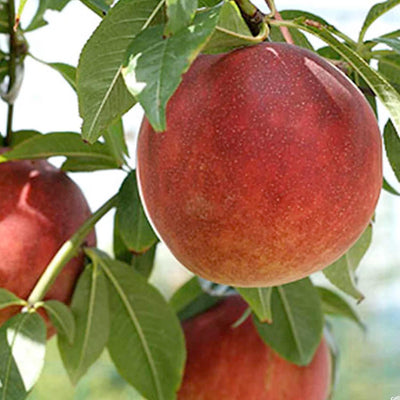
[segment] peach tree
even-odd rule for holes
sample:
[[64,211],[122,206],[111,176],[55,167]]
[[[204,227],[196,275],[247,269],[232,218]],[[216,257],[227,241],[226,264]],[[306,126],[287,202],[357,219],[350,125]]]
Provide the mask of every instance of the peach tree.
[[[284,42],[313,53],[341,77],[347,76],[358,88],[357,95],[370,105],[368,109],[375,121],[379,119],[377,105],[378,101],[387,109],[390,119],[381,123],[385,126],[382,138],[387,157],[396,177],[400,181],[400,79],[400,29],[371,39],[365,38],[370,26],[388,11],[400,4],[400,0],[386,0],[373,6],[364,19],[358,38],[351,38],[319,16],[300,10],[279,10],[273,0],[266,0],[268,12],[263,12],[247,0],[120,0],[114,3],[106,0],[81,0],[101,19],[98,26],[83,48],[78,67],[57,62],[48,63],[76,92],[82,124],[81,132],[52,132],[44,134],[33,130],[17,131],[13,129],[13,112],[22,79],[25,57],[33,57],[34,49],[29,49],[29,33],[46,25],[45,14],[49,9],[61,12],[69,0],[40,0],[36,12],[27,25],[19,23],[27,0],[22,0],[17,9],[13,0],[0,0],[0,79],[2,100],[7,103],[7,127],[1,138],[0,175],[3,166],[63,156],[62,172],[93,172],[101,170],[123,170],[126,176],[118,192],[88,218],[56,251],[52,251],[35,276],[23,257],[13,251],[13,246],[0,247],[0,310],[8,318],[0,328],[0,394],[2,399],[13,400],[26,398],[39,377],[44,363],[47,337],[56,329],[59,352],[71,381],[76,385],[106,348],[120,375],[147,400],[175,400],[184,376],[186,351],[181,322],[204,312],[232,294],[240,294],[248,305],[236,325],[251,317],[261,339],[281,357],[298,366],[306,366],[311,362],[323,336],[332,341],[328,324],[330,316],[343,316],[363,325],[351,302],[363,300],[364,296],[357,287],[357,269],[372,240],[373,221],[371,209],[361,230],[346,248],[324,264],[323,273],[333,286],[329,288],[315,285],[307,274],[274,281],[272,276],[270,285],[238,284],[207,276],[208,281],[196,275],[180,288],[168,301],[149,282],[159,241],[157,217],[149,223],[147,205],[143,203],[143,187],[139,190],[133,157],[128,153],[122,116],[137,103],[143,107],[148,134],[161,142],[174,122],[182,117],[182,126],[197,128],[202,121],[190,114],[190,102],[196,103],[196,91],[187,97],[168,122],[169,111],[193,63],[201,57],[223,57],[272,42]],[[77,281],[71,301],[61,302],[49,296],[52,285],[69,262],[84,251],[85,265]],[[87,244],[86,238],[100,219],[112,209],[116,210],[114,224],[113,255]],[[202,198],[194,196],[186,205],[193,218],[206,219],[210,213]],[[175,146],[158,160],[151,158],[157,150],[151,149],[145,168],[162,171],[168,157],[183,150]],[[242,109],[233,109],[222,115],[223,106],[210,105],[218,117],[209,129],[216,129],[219,119],[236,117]],[[172,173],[167,173],[167,191],[178,204],[183,194],[173,190],[180,184]],[[178,241],[185,241],[190,234],[195,243],[204,242],[204,232],[190,227]],[[254,101],[254,92],[243,90],[237,92],[238,106]],[[400,195],[378,171],[378,187],[396,196]],[[23,275],[31,276],[33,282],[26,287],[27,296],[18,295],[12,288],[24,285]],[[10,253],[22,274],[10,284]],[[200,156],[194,162],[182,166],[183,171],[198,167],[209,168]],[[215,87],[204,88],[202,100],[205,104]],[[289,195],[293,185],[288,185],[279,200]],[[319,38],[325,44],[317,48],[311,37]],[[245,126],[241,140],[245,141],[250,127]],[[208,239],[211,243],[219,233],[214,230]],[[257,240],[243,235],[237,241]],[[7,221],[6,215],[0,222],[0,232]],[[230,124],[231,130],[242,129],[239,125]],[[319,80],[328,87],[330,83],[320,76]],[[229,195],[215,202],[229,201]],[[310,216],[318,223],[318,214]],[[200,184],[193,178],[193,188]],[[246,178],[239,183],[246,188]],[[281,255],[289,250],[282,246]],[[1,196],[8,196],[3,187]],[[287,160],[296,156],[285,154]],[[175,201],[168,205],[173,210]],[[231,273],[235,277],[235,264]]]

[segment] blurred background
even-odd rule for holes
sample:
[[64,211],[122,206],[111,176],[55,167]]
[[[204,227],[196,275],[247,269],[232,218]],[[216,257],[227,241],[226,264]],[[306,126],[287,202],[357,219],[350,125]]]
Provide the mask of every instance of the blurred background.
[[[373,242],[359,269],[359,287],[367,299],[356,307],[368,329],[363,333],[357,326],[348,321],[337,319],[331,319],[340,352],[339,378],[333,400],[388,400],[400,395],[400,198],[382,192],[376,214]],[[75,93],[56,71],[27,57],[24,82],[15,109],[14,129],[34,129],[44,133],[56,131],[79,131],[81,122]],[[91,369],[88,374],[74,389],[70,384],[57,353],[56,340],[49,341],[45,370],[38,385],[30,396],[29,400],[69,400],[73,399],[104,400],[137,400],[141,397],[121,379],[109,361],[106,353]],[[77,0],[72,0],[61,13],[49,11],[46,15],[49,25],[27,35],[31,52],[35,57],[50,62],[63,62],[76,66],[81,48],[101,20]],[[300,2],[276,0],[278,10],[297,8],[318,14],[350,36],[356,39],[365,16],[375,0],[362,0],[326,2],[307,0]],[[125,174],[116,171],[71,175],[84,192],[93,210],[100,206],[117,191]],[[156,256],[156,268],[151,279],[167,298],[188,278],[189,274],[175,261],[166,248],[160,245]],[[135,138],[143,114],[139,107],[135,107],[125,117],[124,122],[131,154],[131,165],[134,166]],[[396,8],[374,23],[369,32],[369,37],[400,28],[400,7]],[[108,252],[111,248],[113,215],[109,213],[97,226],[98,246]],[[6,106],[0,103],[0,131],[4,133],[6,121]],[[29,0],[23,20],[27,20],[38,4],[34,0]],[[385,160],[385,176],[394,187],[400,189]],[[386,121],[385,113],[381,112],[381,127]],[[316,280],[326,282],[319,273]]]

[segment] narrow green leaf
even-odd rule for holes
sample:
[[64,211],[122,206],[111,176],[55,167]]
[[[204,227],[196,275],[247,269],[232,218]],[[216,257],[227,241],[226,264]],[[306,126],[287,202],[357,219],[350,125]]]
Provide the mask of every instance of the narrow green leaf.
[[400,4],[400,0],[388,0],[383,2],[375,4],[369,11],[364,22],[359,35],[359,44],[363,41],[365,34],[374,21],[375,21],[381,16],[399,4]]
[[394,87],[400,92],[400,55],[394,54],[392,55],[388,55],[379,58],[378,67],[378,71],[387,78]]
[[382,38],[396,38],[400,37],[400,29],[397,29],[397,30],[390,32],[387,33],[380,36]]
[[210,8],[215,6],[219,4],[221,2],[218,0],[198,0],[198,6],[199,8],[203,7]]
[[137,254],[133,256],[131,260],[131,264],[137,272],[147,279],[149,279],[153,270],[154,266],[155,254],[156,256],[157,243],[156,243],[145,252],[141,254]]
[[272,311],[271,307],[272,287],[260,288],[243,288],[235,287],[238,292],[250,306],[252,310],[260,321],[270,323],[272,322]]
[[359,73],[386,108],[391,116],[397,132],[400,133],[400,94],[390,84],[386,79],[373,69],[353,50],[339,41],[330,33],[329,28],[322,25],[318,26],[311,25],[305,20],[298,20],[294,21],[280,22],[279,24],[291,27],[296,27],[311,33],[323,40],[327,43],[336,51],[350,64],[357,73]]
[[48,9],[54,10],[57,11],[62,11],[67,4],[68,4],[70,0],[47,0],[47,5]]
[[7,0],[0,0],[0,33],[7,33],[9,32],[8,13],[8,4]]
[[38,2],[38,6],[34,15],[32,19],[27,27],[23,29],[26,32],[32,31],[47,25],[47,21],[44,19],[44,15],[48,8],[47,5],[47,0],[39,0]]
[[360,301],[364,298],[363,294],[357,289],[355,279],[355,272],[358,266],[369,247],[372,239],[372,225],[369,225],[354,245],[350,248],[346,254],[345,254],[335,262],[323,270],[323,272],[330,282],[343,291],[356,299]]
[[61,168],[63,171],[78,172],[89,172],[101,170],[118,169],[121,167],[112,159],[107,160],[101,157],[97,158],[94,154],[90,157],[73,157],[69,158],[63,163]]
[[75,319],[75,334],[73,344],[69,343],[67,337],[60,335],[58,337],[58,345],[63,362],[72,383],[76,384],[87,371],[90,366],[95,362],[102,352],[106,345],[109,333],[109,319],[108,296],[106,281],[103,272],[95,262],[93,265],[87,266],[85,270],[80,277],[72,299],[71,309]]
[[55,300],[49,300],[44,302],[42,306],[46,311],[49,317],[51,322],[57,330],[58,335],[64,335],[67,339],[70,344],[72,344],[74,339],[75,333],[75,322],[74,317],[70,308],[63,303]]
[[174,310],[177,313],[181,311],[186,307],[194,300],[199,296],[204,293],[202,288],[199,282],[197,277],[193,277],[183,285],[174,293],[169,302],[171,306]]
[[212,295],[204,291],[197,277],[193,277],[176,291],[170,300],[170,304],[177,314],[181,321],[191,318],[199,314],[204,312],[218,303],[224,296]]
[[389,38],[381,37],[379,38],[373,39],[374,42],[381,43],[385,44],[393,49],[396,53],[400,54],[400,39],[396,38]]
[[398,181],[400,182],[400,139],[396,132],[392,123],[389,119],[385,126],[384,131],[384,144],[387,157],[392,168]]
[[11,140],[9,144],[10,149],[15,147],[24,141],[38,135],[42,134],[38,132],[33,130],[21,130],[19,131],[14,131],[11,136]]
[[2,83],[8,74],[9,72],[8,64],[8,60],[6,58],[2,58],[1,60],[0,58],[0,83]]
[[196,10],[198,6],[198,0],[166,0],[167,10],[167,14],[168,20],[164,32],[165,36],[169,36],[174,34],[191,23],[195,15]]
[[257,37],[253,36],[243,18],[238,7],[234,1],[228,1],[222,5],[216,28],[210,39],[206,44],[202,52],[207,53],[216,53],[227,52],[238,47],[253,45],[262,41],[265,40],[266,34],[265,25]]
[[323,328],[323,317],[320,299],[317,289],[314,287],[309,278],[306,278],[296,282],[273,288],[272,297],[272,310],[273,320],[272,324],[262,323],[255,315],[253,319],[256,327],[262,339],[285,359],[298,365],[306,365],[310,363],[316,350],[321,341]]
[[323,287],[318,287],[318,291],[321,299],[322,307],[323,312],[327,314],[341,316],[345,317],[351,320],[357,324],[363,329],[365,329],[365,327],[361,320],[359,315],[347,301],[341,296],[333,291]]
[[0,398],[3,400],[21,400],[26,398],[29,392],[37,381],[44,365],[46,336],[46,325],[42,318],[36,313],[23,313],[13,317],[0,327]]
[[133,255],[132,253],[125,244],[120,234],[117,217],[115,213],[114,219],[113,240],[113,250],[114,256],[117,260],[122,261],[128,264],[131,264],[132,259]]
[[147,250],[157,241],[157,237],[151,227],[146,217],[140,199],[137,184],[135,171],[131,171],[122,184],[119,193],[119,200],[116,213],[116,217],[120,236],[129,250],[139,253],[145,252]]
[[76,91],[76,68],[68,64],[62,63],[46,63],[48,66],[59,72],[75,91]]
[[3,288],[0,288],[0,310],[6,308],[10,306],[23,306],[28,305],[26,301],[17,297],[16,295],[9,291]]
[[118,119],[117,121],[110,125],[103,135],[105,140],[106,145],[110,153],[115,160],[116,164],[122,166],[125,162],[125,155],[129,155],[128,152],[126,141],[125,142],[124,129],[122,119]]
[[91,249],[86,252],[92,259],[96,259],[103,269],[108,279],[110,299],[110,306],[113,311],[111,315],[111,329],[108,347],[110,355],[119,373],[148,400],[171,400],[176,398],[176,392],[181,382],[185,358],[185,347],[183,333],[178,319],[168,304],[157,290],[147,283],[146,279],[136,272],[128,265],[110,258],[98,250]]
[[98,142],[92,145],[83,142],[81,135],[71,132],[57,132],[44,135],[35,135],[17,145],[11,150],[5,153],[0,156],[0,163],[8,160],[27,159],[40,159],[55,156],[80,157],[93,158],[108,163],[112,162],[118,167],[115,163],[107,148],[104,144]]
[[[302,16],[311,19],[316,20],[315,18],[319,19],[319,22],[322,23],[329,24],[324,20],[318,17],[313,14],[303,11],[299,10],[283,10],[279,12],[281,16],[284,20],[294,19]],[[294,43],[299,46],[306,48],[310,50],[314,50],[312,45],[306,36],[302,32],[297,29],[292,28],[288,28]],[[271,27],[270,38],[274,41],[284,42],[286,41],[282,34],[281,30],[277,27]]]
[[122,64],[125,56],[126,50],[133,39],[142,29],[153,21],[163,3],[161,0],[121,0],[111,9],[85,45],[81,54],[77,74],[77,86],[80,114],[83,119],[82,132],[83,138],[93,143],[112,122],[121,116],[134,105],[135,101],[127,90],[121,75]]
[[103,18],[106,15],[110,8],[111,3],[110,1],[98,0],[79,0],[87,7],[98,15]]
[[395,189],[391,186],[385,178],[383,178],[383,183],[382,188],[389,193],[393,194],[394,195],[400,196],[400,193]]
[[150,122],[156,131],[164,131],[166,127],[166,106],[167,102],[177,88],[182,79],[182,75],[189,67],[213,33],[218,20],[219,12],[222,7],[218,6],[206,11],[197,14],[192,25],[181,30],[173,36],[167,38],[163,38],[163,26],[157,26],[144,30],[132,41],[128,50],[123,74],[129,91],[133,94],[143,107]]

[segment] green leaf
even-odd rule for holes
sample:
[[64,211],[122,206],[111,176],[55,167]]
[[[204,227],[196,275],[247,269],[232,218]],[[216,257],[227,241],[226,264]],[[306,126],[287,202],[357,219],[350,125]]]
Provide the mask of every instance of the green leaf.
[[98,0],[80,0],[81,2],[91,10],[101,17],[103,17],[106,15],[110,8],[111,3],[110,1]]
[[77,88],[80,114],[83,119],[82,132],[83,138],[93,143],[113,121],[120,117],[134,105],[135,101],[127,90],[121,75],[122,64],[125,56],[126,50],[133,39],[142,29],[153,21],[159,9],[164,3],[159,0],[121,0],[111,9],[85,45],[81,54],[77,74]]
[[3,288],[0,288],[0,310],[6,308],[10,306],[24,306],[28,303],[24,300],[19,298],[13,293]]
[[203,291],[203,289],[197,277],[193,277],[176,291],[170,300],[170,304],[177,314],[181,321],[194,317],[194,316],[204,312],[218,303],[222,298],[222,296],[213,296]]
[[400,0],[388,0],[383,2],[375,4],[369,11],[364,22],[359,35],[359,44],[363,41],[365,34],[374,21],[375,21],[381,16],[399,4],[400,4]]
[[0,60],[0,84],[2,83],[8,74],[9,70],[8,66],[8,62],[7,59],[3,58],[1,59]]
[[114,217],[113,241],[113,249],[114,257],[118,260],[122,261],[128,264],[131,264],[132,259],[133,255],[132,253],[125,244],[120,234],[118,225],[118,221],[116,215]]
[[76,172],[89,172],[101,170],[117,169],[120,168],[115,162],[114,160],[106,160],[103,158],[98,158],[92,157],[88,158],[82,157],[72,157],[74,158],[69,158],[63,163],[61,168],[63,171]]
[[98,266],[95,261],[93,265],[87,266],[80,277],[72,299],[71,309],[75,319],[75,334],[73,343],[71,345],[65,336],[58,335],[58,345],[63,362],[72,383],[76,384],[82,376],[86,373],[88,369],[99,357],[106,345],[109,334],[109,318],[108,295],[106,280],[102,271]]
[[68,4],[70,0],[47,0],[47,5],[48,9],[54,10],[57,11],[62,11],[67,4]]
[[[316,15],[299,10],[281,10],[280,13],[281,17],[286,20],[301,17],[301,16],[306,17],[309,19],[317,20],[318,19],[320,23],[329,24]],[[288,28],[294,43],[299,46],[313,51],[313,46],[307,38],[302,32],[297,29],[292,28]],[[282,34],[281,30],[277,27],[271,27],[270,38],[274,41],[284,42],[286,41]]]
[[183,333],[178,319],[168,304],[157,290],[147,283],[146,279],[136,272],[128,265],[110,258],[98,250],[90,249],[86,252],[93,259],[97,259],[108,279],[109,284],[110,306],[113,311],[111,317],[111,329],[108,348],[111,357],[121,376],[125,379],[148,400],[171,400],[176,398],[176,392],[180,384],[182,377],[185,360],[185,347]]
[[7,33],[9,32],[8,13],[8,4],[7,0],[0,0],[0,33]]
[[364,297],[362,293],[357,289],[355,279],[355,272],[358,266],[369,247],[372,239],[372,225],[369,225],[365,230],[356,243],[340,258],[335,262],[323,270],[324,274],[332,284],[359,301],[363,300]]
[[238,7],[234,1],[228,1],[222,5],[216,29],[202,51],[206,53],[216,53],[227,52],[238,47],[253,45],[262,41],[265,39],[266,34],[265,25],[257,37],[253,36],[243,18]]
[[75,336],[75,322],[74,317],[70,308],[63,303],[59,301],[53,300],[49,300],[44,302],[42,306],[46,311],[49,317],[51,322],[57,330],[58,335],[64,335],[70,344],[72,344]]
[[154,262],[156,253],[157,243],[156,243],[145,252],[141,254],[134,255],[131,260],[131,264],[135,269],[138,272],[148,280],[154,268]]
[[392,122],[389,119],[385,126],[384,131],[384,144],[386,152],[387,157],[392,168],[398,181],[400,182],[400,139],[395,130]]
[[373,39],[374,42],[381,43],[385,44],[393,49],[396,53],[400,54],[400,40],[397,38],[389,38],[381,37],[379,38]]
[[220,2],[220,0],[198,0],[198,7],[201,8],[201,7],[210,8],[215,6],[219,4]]
[[23,29],[26,32],[32,31],[47,25],[47,21],[44,19],[44,15],[48,8],[47,3],[48,0],[39,0],[38,5],[38,7],[32,19],[27,27]]
[[167,102],[181,82],[182,75],[189,67],[213,33],[218,20],[220,5],[207,11],[197,14],[192,25],[167,38],[163,38],[163,26],[156,26],[142,31],[132,42],[127,52],[127,57],[123,74],[128,88],[144,108],[147,118],[156,131],[164,131],[166,127],[166,118],[165,114]]
[[0,327],[0,398],[6,400],[24,400],[37,381],[44,365],[46,337],[46,325],[42,318],[36,313],[23,313],[13,317]]
[[318,26],[312,26],[305,20],[303,21],[300,20],[294,21],[279,22],[280,25],[297,27],[313,34],[326,42],[346,60],[353,68],[358,73],[359,73],[386,108],[391,116],[397,132],[400,133],[400,95],[390,84],[386,79],[373,69],[353,50],[339,41],[330,33],[329,28],[322,25]]
[[76,68],[70,65],[63,63],[47,63],[45,64],[59,72],[75,91],[76,91]]
[[8,160],[27,159],[39,159],[48,158],[53,156],[82,157],[93,159],[108,163],[113,163],[116,168],[118,167],[106,146],[98,142],[92,145],[83,142],[81,135],[71,132],[57,132],[44,135],[34,135],[30,138],[18,144],[11,150],[0,155],[0,163]]
[[186,307],[198,297],[204,293],[202,288],[199,282],[197,277],[194,277],[189,280],[176,291],[171,298],[169,302],[171,306],[174,310],[177,313],[181,311]]
[[380,58],[378,64],[378,69],[379,73],[385,76],[396,89],[400,92],[400,55],[389,55]]
[[318,291],[321,299],[323,313],[327,314],[341,316],[345,317],[351,320],[357,324],[363,329],[365,329],[365,327],[361,320],[359,315],[347,301],[341,296],[333,291],[323,287],[318,287]]
[[243,288],[235,287],[238,292],[250,306],[252,310],[260,321],[270,323],[272,322],[272,312],[271,305],[272,287],[260,288]]
[[16,131],[12,132],[11,139],[9,143],[9,147],[12,148],[16,147],[18,145],[24,141],[30,139],[35,136],[40,135],[41,135],[41,133],[33,130],[19,130],[21,131]]
[[169,36],[174,34],[191,23],[195,15],[196,10],[198,6],[198,0],[166,0],[167,10],[167,14],[168,20],[164,32],[165,36]]
[[273,320],[272,324],[264,323],[260,322],[257,317],[253,317],[255,325],[262,339],[285,359],[298,365],[306,365],[310,363],[316,350],[321,341],[323,328],[323,317],[319,295],[317,289],[314,287],[309,278],[305,278],[296,282],[273,288],[272,297],[272,310]]
[[119,193],[119,199],[116,214],[117,223],[119,231],[119,234],[128,249],[137,253],[141,253],[147,250],[157,241],[157,237],[147,219],[140,200],[137,184],[135,171],[131,171],[125,179],[121,186]]
[[400,29],[397,29],[397,30],[384,34],[379,37],[383,38],[396,38],[400,37]]
[[382,188],[388,192],[394,195],[400,196],[400,193],[391,186],[385,178],[383,178],[383,183]]
[[110,153],[115,160],[116,164],[122,166],[125,162],[125,155],[129,155],[125,139],[124,133],[124,129],[122,119],[119,119],[108,128],[103,135],[105,140],[106,145]]

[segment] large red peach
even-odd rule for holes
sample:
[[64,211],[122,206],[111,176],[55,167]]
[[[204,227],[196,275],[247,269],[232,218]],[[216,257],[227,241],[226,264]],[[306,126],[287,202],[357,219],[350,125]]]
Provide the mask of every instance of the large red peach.
[[202,55],[194,63],[167,105],[167,130],[162,133],[155,133],[147,120],[143,121],[138,140],[138,175],[141,194],[150,220],[161,238],[180,262],[193,272],[211,281],[243,287],[272,286],[297,280],[325,267],[343,255],[355,242],[369,223],[377,202],[382,182],[381,137],[373,111],[361,93],[345,75],[314,53],[291,45],[278,43],[264,43],[220,55]]
[[231,326],[240,318],[247,306],[239,296],[234,296],[229,298],[210,310],[185,322],[184,328],[187,350],[187,360],[182,385],[178,395],[178,400],[281,400],[285,399],[308,400],[327,400],[331,386],[331,358],[330,351],[324,338],[309,365],[300,367],[283,359],[263,342],[259,336],[250,317],[236,329]]
[[[89,207],[80,189],[66,174],[52,166],[47,161],[21,161],[0,163],[0,286],[22,298],[26,299],[50,261],[65,241],[71,237],[80,226],[90,215]],[[83,253],[81,252],[66,265],[46,296],[46,299],[54,299],[64,302],[69,302],[77,279],[83,267]],[[0,311],[0,325],[18,310],[14,306]],[[87,245],[95,245],[95,239],[93,231],[87,239]]]

